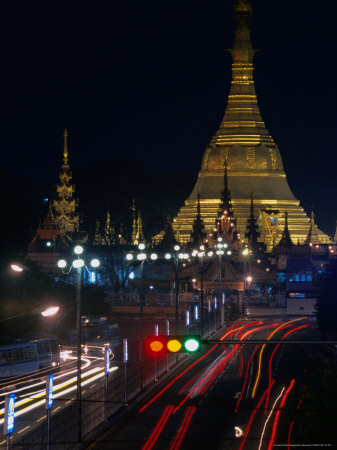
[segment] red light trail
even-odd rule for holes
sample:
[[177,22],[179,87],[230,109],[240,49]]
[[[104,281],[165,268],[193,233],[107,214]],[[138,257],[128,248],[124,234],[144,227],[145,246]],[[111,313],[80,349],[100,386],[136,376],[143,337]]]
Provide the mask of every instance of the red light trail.
[[180,448],[184,438],[188,430],[192,420],[193,415],[197,407],[193,406],[189,406],[191,407],[188,407],[180,427],[176,436],[171,446],[170,445],[170,450],[177,450]]
[[289,386],[288,387],[283,396],[275,416],[273,424],[271,437],[268,446],[268,450],[272,450],[274,445],[277,429],[278,424],[281,411],[284,406],[288,396],[295,383],[295,379],[292,379]]
[[172,405],[168,405],[165,409],[156,426],[152,432],[150,436],[143,447],[142,446],[142,450],[148,450],[152,449],[156,442],[161,432],[168,420],[172,412],[174,406]]

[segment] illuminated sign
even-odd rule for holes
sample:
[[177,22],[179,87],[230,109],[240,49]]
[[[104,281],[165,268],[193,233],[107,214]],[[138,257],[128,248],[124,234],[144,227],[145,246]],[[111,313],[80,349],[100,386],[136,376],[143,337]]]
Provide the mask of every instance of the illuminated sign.
[[186,311],[186,326],[189,326],[190,324],[190,312],[188,308]]
[[126,337],[124,340],[123,338],[123,361],[125,365],[128,361],[128,341]]
[[3,432],[6,436],[7,435],[12,433],[14,429],[14,425],[15,417],[14,418],[15,410],[15,395],[16,394],[12,393],[10,394],[5,397],[4,421]]
[[45,409],[51,409],[53,405],[53,376],[52,374],[45,376],[46,382],[46,396]]
[[106,375],[109,375],[110,371],[110,348],[106,347],[108,348],[105,348],[105,369]]

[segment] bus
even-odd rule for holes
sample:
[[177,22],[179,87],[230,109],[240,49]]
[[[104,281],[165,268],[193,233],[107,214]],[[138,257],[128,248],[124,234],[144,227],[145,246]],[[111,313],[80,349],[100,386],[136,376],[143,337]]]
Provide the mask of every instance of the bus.
[[40,370],[51,368],[58,369],[60,365],[60,345],[56,337],[45,337],[43,338],[35,339],[28,341],[17,341],[10,343],[4,344],[0,342],[0,379],[5,378],[19,376],[25,374],[37,372]]

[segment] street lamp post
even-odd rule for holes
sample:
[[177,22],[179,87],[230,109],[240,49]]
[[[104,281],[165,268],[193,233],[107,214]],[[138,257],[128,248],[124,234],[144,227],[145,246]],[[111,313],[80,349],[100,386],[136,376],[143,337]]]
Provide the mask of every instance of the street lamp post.
[[175,324],[176,332],[178,335],[179,329],[179,260],[188,259],[190,254],[186,253],[182,253],[178,251],[181,249],[179,245],[175,245],[173,249],[174,251],[171,253],[166,253],[165,256],[165,260],[169,260],[174,257],[175,277],[174,289],[175,295]]
[[[249,254],[249,251],[247,247],[242,251],[242,254],[244,258],[244,282],[243,299],[245,303],[246,301],[246,264],[246,258]],[[239,307],[239,311],[241,314],[244,310],[241,301],[240,309]]]
[[[140,372],[140,385],[143,389],[143,333],[144,335],[143,328],[144,300],[144,279],[143,275],[144,271],[144,263],[147,259],[148,256],[145,252],[146,246],[144,243],[140,243],[138,246],[139,253],[136,254],[136,258],[140,263],[140,277],[139,300],[139,350]],[[133,253],[128,253],[126,256],[126,260],[130,262],[133,261],[134,257]],[[149,258],[154,262],[159,256],[155,253],[151,253]]]
[[[77,393],[76,397],[78,406],[78,422],[79,420],[78,439],[80,443],[82,436],[82,406],[81,402],[82,398],[81,385],[81,289],[82,267],[85,267],[85,261],[79,257],[85,251],[81,245],[76,245],[73,250],[77,258],[72,262],[72,266],[76,271],[76,302],[77,316],[76,323],[77,345]],[[67,267],[67,260],[62,259],[57,262],[59,268],[63,269]],[[97,259],[92,259],[90,264],[92,268],[96,268],[100,265],[100,261]],[[70,273],[71,267],[68,272]]]

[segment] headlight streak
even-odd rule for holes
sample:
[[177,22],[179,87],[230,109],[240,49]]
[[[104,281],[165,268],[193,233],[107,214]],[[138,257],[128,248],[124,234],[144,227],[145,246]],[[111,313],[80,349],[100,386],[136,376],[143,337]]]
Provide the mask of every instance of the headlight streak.
[[[16,408],[36,399],[43,397],[43,399],[38,401],[31,405],[19,411],[15,410],[15,417],[19,416],[31,410],[36,408],[45,403],[45,391],[33,397],[23,399],[16,402]],[[104,372],[101,367],[92,369],[84,374],[82,374],[82,378],[86,377],[90,375],[95,374],[95,375],[88,379],[84,381],[82,381],[81,386],[85,386],[90,383],[104,376],[105,372]],[[73,376],[73,378],[65,382],[54,387],[54,392],[59,390],[67,386],[76,382],[77,378]],[[58,393],[54,393],[53,398],[55,399],[60,397],[77,389],[77,385],[69,387],[69,388]],[[119,368],[116,366],[111,369],[113,372]],[[1,409],[0,414],[3,415],[5,409]],[[2,424],[5,419],[0,419],[0,424]],[[101,371],[98,373],[96,372]]]
[[159,436],[163,428],[167,422],[171,414],[174,407],[173,405],[167,405],[165,409],[157,424],[146,442],[142,448],[142,450],[151,450]]
[[283,396],[277,411],[276,412],[273,424],[272,432],[270,440],[268,445],[268,449],[266,450],[272,450],[274,445],[277,429],[278,423],[282,408],[284,407],[286,401],[288,396],[294,385],[296,379],[292,379],[289,386],[288,387]]
[[261,450],[261,448],[263,441],[265,430],[272,414],[274,413],[275,407],[279,400],[282,396],[285,389],[285,387],[283,387],[279,395],[276,399],[265,422],[264,425],[261,435],[258,450]]
[[[258,365],[258,371],[252,392],[252,398],[256,397],[255,396],[256,390],[259,382],[261,370],[261,365],[263,352],[266,345],[264,343],[260,351]],[[287,325],[298,321],[306,319],[306,317],[302,317],[284,323],[274,330],[267,338],[267,340],[270,340],[273,335]]]
[[187,432],[192,420],[192,418],[195,412],[196,408],[195,406],[192,406],[188,407],[184,417],[177,434],[173,442],[170,447],[170,450],[179,450]]
[[[17,389],[6,392],[1,393],[1,396],[4,396],[12,392],[16,394],[25,390],[34,388],[38,386],[45,386],[45,379],[34,384]],[[58,379],[63,377],[72,373],[76,373],[76,368],[72,370],[60,375],[55,375],[54,378],[54,382]],[[88,359],[82,358],[83,361],[86,361],[86,364],[82,366],[82,370],[86,369],[87,368],[91,365],[90,361]],[[24,396],[34,396],[43,391],[38,391],[34,393],[28,393]],[[3,400],[0,404],[5,404]],[[17,401],[16,403],[16,407],[18,405]],[[77,359],[76,357],[73,359]]]
[[[266,389],[260,399],[256,407],[253,411],[250,417],[245,433],[244,437],[240,445],[239,450],[242,450],[247,439],[249,431],[255,415],[258,410],[260,407],[267,393],[267,389]],[[273,384],[275,381],[276,380],[273,380]]]

